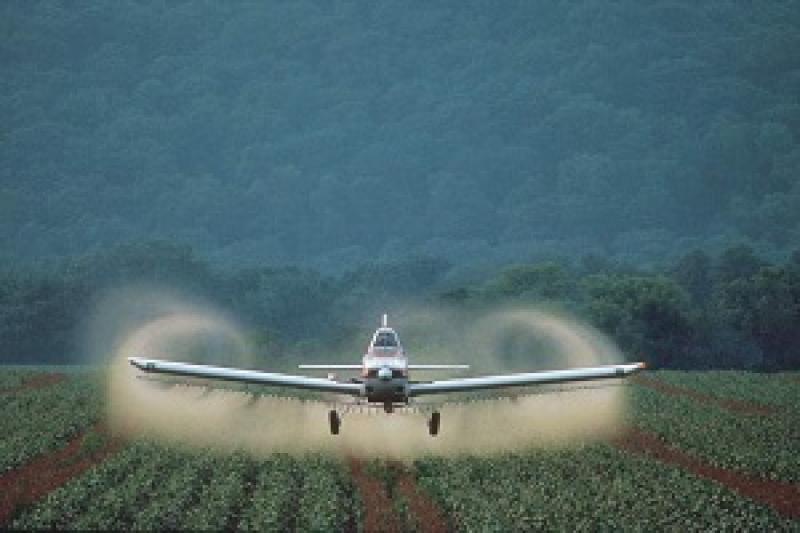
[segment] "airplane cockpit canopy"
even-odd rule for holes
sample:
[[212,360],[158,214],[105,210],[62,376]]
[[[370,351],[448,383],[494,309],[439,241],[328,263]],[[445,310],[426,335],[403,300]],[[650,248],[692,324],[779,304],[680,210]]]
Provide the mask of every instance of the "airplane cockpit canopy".
[[391,331],[379,331],[376,335],[375,340],[373,346],[378,347],[398,347],[398,342],[397,337],[395,333]]

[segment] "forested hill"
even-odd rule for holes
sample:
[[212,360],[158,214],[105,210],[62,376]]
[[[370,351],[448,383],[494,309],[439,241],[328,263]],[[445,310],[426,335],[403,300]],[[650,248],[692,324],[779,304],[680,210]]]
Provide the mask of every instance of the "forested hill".
[[451,260],[508,259],[605,254],[637,263],[674,257],[695,246],[718,250],[732,241],[748,241],[763,253],[780,255],[800,241],[800,2],[687,1],[433,2],[312,1],[230,2],[61,2],[26,0],[0,3],[0,251],[13,260],[91,252],[115,243],[157,238],[185,242],[213,258],[239,264],[307,263],[323,268],[413,253],[445,256]]

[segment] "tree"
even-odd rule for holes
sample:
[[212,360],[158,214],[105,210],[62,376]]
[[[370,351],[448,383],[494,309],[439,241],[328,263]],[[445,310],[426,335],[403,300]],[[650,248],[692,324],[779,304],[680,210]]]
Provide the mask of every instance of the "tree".
[[643,359],[655,367],[679,368],[691,365],[692,340],[694,335],[686,292],[673,281],[663,276],[645,277],[635,276],[606,275],[589,277],[585,284],[588,294],[587,312],[596,325],[615,339],[623,349],[637,359]]
[[700,250],[695,250],[682,256],[671,270],[671,276],[688,292],[692,299],[693,305],[706,306],[713,289],[712,270],[712,265],[711,258],[704,252]]
[[750,246],[742,244],[727,248],[718,258],[714,271],[714,275],[716,282],[724,285],[733,281],[746,278],[753,275],[764,265],[764,261],[759,258]]
[[764,267],[752,276],[736,279],[721,288],[717,295],[716,310],[736,330],[752,337],[762,350],[765,365],[772,370],[800,368],[800,272],[790,267]]
[[484,293],[490,298],[505,298],[535,300],[563,300],[569,297],[573,285],[567,273],[556,263],[547,262],[533,265],[517,265],[507,268],[487,284]]

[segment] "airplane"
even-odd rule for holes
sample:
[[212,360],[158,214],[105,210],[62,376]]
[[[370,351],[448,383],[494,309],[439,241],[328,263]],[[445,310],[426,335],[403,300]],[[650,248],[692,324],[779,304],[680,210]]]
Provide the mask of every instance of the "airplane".
[[[467,370],[470,365],[456,364],[411,364],[395,330],[388,326],[388,317],[384,313],[380,327],[373,334],[361,364],[301,364],[298,368],[306,370],[360,370],[360,376],[345,381],[337,380],[335,373],[326,378],[270,373],[254,370],[211,366],[129,356],[129,363],[143,372],[303,389],[346,395],[355,398],[353,404],[376,408],[382,407],[385,412],[391,414],[395,409],[410,406],[419,396],[492,389],[629,377],[647,366],[643,362],[592,367],[428,381],[413,381],[408,377],[411,370]],[[339,435],[342,417],[336,409],[330,409],[328,418],[331,435]],[[428,420],[429,435],[435,436],[439,433],[441,421],[440,411],[433,409]]]

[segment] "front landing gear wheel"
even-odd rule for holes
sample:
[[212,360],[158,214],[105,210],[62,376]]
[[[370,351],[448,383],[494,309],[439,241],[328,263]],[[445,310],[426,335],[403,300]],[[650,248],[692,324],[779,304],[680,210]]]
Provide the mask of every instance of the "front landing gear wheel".
[[440,413],[435,411],[431,415],[430,419],[428,423],[429,434],[432,436],[437,436],[439,431],[440,425]]
[[333,435],[338,435],[341,423],[341,419],[336,410],[329,410],[329,419],[330,433]]

